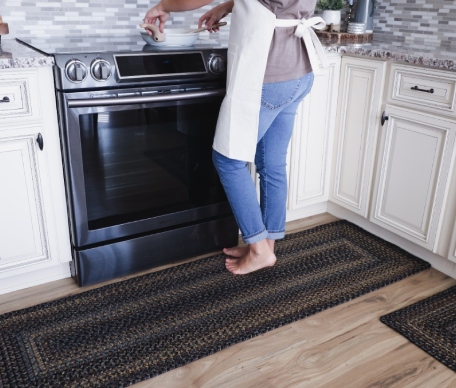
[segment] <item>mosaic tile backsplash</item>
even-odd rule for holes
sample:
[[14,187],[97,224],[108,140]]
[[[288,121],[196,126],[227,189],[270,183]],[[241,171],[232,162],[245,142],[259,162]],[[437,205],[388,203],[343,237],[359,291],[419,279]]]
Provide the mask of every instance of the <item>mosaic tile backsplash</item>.
[[456,49],[456,1],[452,0],[379,0],[379,6],[375,17],[374,32],[375,38],[381,40],[405,42],[405,44],[431,46],[440,45],[449,50]]
[[[121,34],[131,35],[142,29],[138,27],[147,11],[159,1],[139,0],[40,0],[35,1],[27,0],[0,0],[0,14],[5,22],[9,24],[10,35],[3,36],[4,39],[15,38],[30,38],[56,36],[71,36]],[[211,4],[198,10],[172,14],[166,26],[183,26],[191,28],[197,28],[199,16],[224,0],[216,0]],[[229,29],[225,27],[225,32],[227,35]]]
[[[137,32],[138,26],[147,10],[158,1],[144,0],[62,0],[58,1],[46,0],[39,1],[21,0],[0,0],[0,14],[9,26],[10,34],[3,37],[4,39],[58,36],[78,36],[98,34],[133,34]],[[449,49],[456,49],[456,1],[450,0],[378,0],[378,7],[374,21],[374,39],[388,41],[392,40],[414,45],[441,45]],[[168,25],[181,26],[192,28],[197,27],[198,19],[205,11],[224,0],[215,0],[213,3],[199,10],[172,14]],[[222,28],[220,34],[228,34],[228,28]]]

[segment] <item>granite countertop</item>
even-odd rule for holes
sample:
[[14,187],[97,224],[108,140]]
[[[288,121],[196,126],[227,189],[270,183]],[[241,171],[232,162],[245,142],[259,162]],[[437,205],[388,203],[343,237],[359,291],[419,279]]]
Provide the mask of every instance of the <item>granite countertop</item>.
[[[374,35],[374,41],[366,44],[335,44],[322,42],[325,52],[328,53],[349,54],[381,59],[410,64],[456,71],[456,55],[443,47],[420,46],[415,47],[397,42],[390,42],[376,41]],[[52,66],[54,62],[53,56],[46,56],[23,45],[14,40],[2,40],[0,55],[0,69],[13,68],[21,68],[45,66]],[[202,45],[211,45],[211,47],[219,47],[226,48],[228,44],[226,36],[222,40],[211,39],[202,39],[196,42]]]
[[374,41],[366,44],[337,44],[323,43],[326,53],[351,54],[374,58],[389,60],[408,64],[417,65],[456,71],[456,54],[445,47],[437,46],[413,46],[398,42],[393,42],[375,41],[374,35]]
[[46,56],[17,42],[16,40],[11,40],[2,39],[0,47],[0,69],[17,68],[26,68],[35,67],[52,66],[54,65],[54,61],[53,57]]

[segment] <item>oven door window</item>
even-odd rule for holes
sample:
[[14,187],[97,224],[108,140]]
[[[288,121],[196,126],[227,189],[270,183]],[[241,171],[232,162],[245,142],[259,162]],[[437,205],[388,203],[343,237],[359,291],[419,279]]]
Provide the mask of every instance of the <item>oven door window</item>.
[[97,109],[97,113],[87,113],[79,116],[79,123],[87,213],[88,228],[93,230],[163,215],[175,213],[226,201],[225,195],[212,162],[212,143],[221,100],[217,98],[210,100],[167,103],[160,106],[125,106],[104,111]]

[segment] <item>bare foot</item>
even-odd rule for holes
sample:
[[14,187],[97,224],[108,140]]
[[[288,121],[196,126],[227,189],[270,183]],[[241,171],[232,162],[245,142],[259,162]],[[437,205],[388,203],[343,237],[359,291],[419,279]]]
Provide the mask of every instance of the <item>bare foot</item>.
[[[241,246],[230,248],[224,248],[223,251],[227,256],[234,258],[240,258],[247,255],[249,251],[249,245],[243,245],[245,246]],[[266,239],[271,251],[274,252],[274,246],[275,240]]]
[[273,266],[276,261],[276,257],[271,249],[269,244],[266,239],[264,239],[256,243],[248,245],[246,254],[237,258],[226,258],[225,263],[227,269],[234,274],[246,274],[266,267]]

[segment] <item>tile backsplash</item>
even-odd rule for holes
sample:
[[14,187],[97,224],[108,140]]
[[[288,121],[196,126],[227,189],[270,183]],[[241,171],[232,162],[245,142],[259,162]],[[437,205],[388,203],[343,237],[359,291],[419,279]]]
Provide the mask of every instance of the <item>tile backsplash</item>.
[[[62,0],[58,1],[46,0],[39,1],[21,0],[1,0],[0,14],[5,22],[9,24],[10,35],[4,36],[3,39],[16,38],[30,38],[56,36],[80,36],[96,34],[135,34],[147,10],[158,1],[138,0]],[[376,39],[387,41],[391,40],[414,45],[441,45],[450,49],[456,49],[456,1],[450,0],[378,0],[378,7],[374,20],[374,34]],[[200,16],[209,9],[224,0],[217,0],[199,10],[172,14],[168,25],[184,25],[190,28],[196,27]],[[228,28],[222,28],[220,34],[228,34]]]
[[[10,34],[3,37],[4,39],[21,38],[31,38],[55,36],[75,36],[120,34],[131,35],[137,32],[146,12],[159,1],[137,0],[40,0],[36,1],[24,0],[1,0],[0,13],[4,22],[9,24]],[[192,28],[197,27],[199,17],[214,6],[222,2],[224,0],[216,0],[212,3],[198,10],[172,14],[166,26],[177,25]],[[228,34],[228,27],[224,32],[222,28],[220,32]]]
[[456,49],[456,1],[450,0],[378,0],[379,3],[375,18],[374,30],[375,38],[379,40],[403,42],[407,44],[420,46],[436,45],[440,45],[447,49]]

